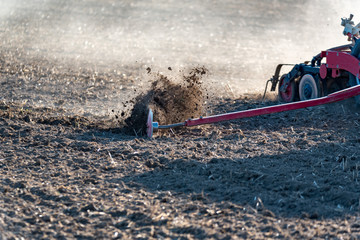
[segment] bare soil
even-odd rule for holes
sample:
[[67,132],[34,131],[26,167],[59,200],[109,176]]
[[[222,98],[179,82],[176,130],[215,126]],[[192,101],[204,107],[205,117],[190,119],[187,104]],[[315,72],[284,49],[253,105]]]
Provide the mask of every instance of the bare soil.
[[[186,24],[178,28],[174,21],[174,32],[197,26],[192,36],[186,33],[169,39],[163,50],[158,44],[151,47],[160,49],[165,59],[176,51],[182,54],[184,62],[192,58],[181,44],[187,40],[195,55],[203,54],[204,65],[210,72],[222,74],[234,68],[242,70],[253,63],[253,49],[236,48],[238,39],[248,37],[257,45],[256,40],[266,27],[270,33],[275,21],[277,29],[283,28],[281,17],[285,14],[289,22],[293,16],[292,8],[297,10],[296,18],[303,18],[304,9],[301,1],[229,1],[230,4],[190,1],[182,8],[169,0],[154,6],[141,1],[121,2],[105,1],[69,2],[40,0],[19,7],[0,24],[0,34],[3,42],[0,55],[0,239],[274,239],[360,239],[360,203],[359,180],[360,162],[359,111],[352,100],[335,104],[197,127],[157,131],[152,140],[140,136],[141,130],[132,131],[139,117],[131,118],[131,111],[136,104],[144,104],[137,109],[162,101],[155,115],[163,123],[182,121],[202,111],[208,115],[278,104],[272,97],[262,102],[260,94],[252,93],[230,98],[222,97],[221,81],[216,82],[215,93],[208,100],[205,84],[184,83],[189,76],[198,81],[205,81],[208,76],[200,71],[193,75],[188,70],[180,74],[183,81],[173,82],[167,74],[157,75],[156,70],[151,70],[150,95],[141,87],[149,71],[143,62],[136,64],[100,62],[99,57],[109,48],[92,47],[99,51],[90,56],[85,55],[96,37],[106,36],[103,41],[126,38],[126,31],[131,33],[129,38],[137,47],[143,36],[134,23],[145,23],[150,35],[155,38],[150,20],[186,13]],[[118,43],[114,41],[111,49],[118,57],[138,51],[145,55],[154,53],[134,48],[117,49]],[[228,69],[225,46],[250,56],[236,58]],[[112,22],[121,27],[116,21],[129,24],[112,35]],[[205,51],[196,40],[212,38]],[[59,23],[69,23],[73,32],[63,32]],[[211,59],[221,59],[218,69],[214,69],[207,56]],[[84,33],[95,29],[100,32],[89,40]],[[177,108],[172,102],[185,102],[188,108]],[[75,21],[74,16],[84,17],[87,25]],[[216,47],[220,48],[222,55],[209,51]],[[241,68],[237,64],[247,59],[251,59]],[[172,33],[172,26],[167,26],[165,33]],[[290,24],[292,31],[302,30]],[[196,97],[187,96],[188,91],[195,93]],[[253,67],[249,72],[264,71]],[[18,1],[8,1],[7,8]],[[213,25],[207,24],[209,19],[215,19]],[[48,46],[36,44],[39,39]],[[176,47],[170,44],[179,38]],[[72,44],[62,45],[71,38]],[[173,72],[166,63],[167,73]]]
[[[359,140],[358,133],[360,125],[358,113],[351,106],[351,102],[330,105],[200,127],[157,132],[152,140],[124,133],[115,118],[106,119],[97,117],[69,116],[60,108],[36,108],[4,101],[0,105],[0,153],[1,235],[3,239],[30,238],[67,238],[88,239],[111,238],[226,238],[360,238],[359,213]],[[245,95],[238,99],[213,99],[211,106],[213,114],[271,105],[278,102],[268,100],[262,104],[258,95]],[[1,80],[4,84],[13,75],[2,74]]]

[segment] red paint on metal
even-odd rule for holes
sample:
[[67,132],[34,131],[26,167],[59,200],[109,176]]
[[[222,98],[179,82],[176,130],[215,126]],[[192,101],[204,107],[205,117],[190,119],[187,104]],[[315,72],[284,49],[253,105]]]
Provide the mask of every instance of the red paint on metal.
[[332,77],[335,78],[339,77],[340,76],[340,72],[338,68],[334,69],[333,67],[332,72]]
[[355,57],[345,52],[329,51],[327,51],[326,54],[327,68],[338,69],[342,69],[347,71],[351,73],[355,76],[357,76],[360,72],[359,60]]
[[322,58],[326,57],[327,51],[322,51],[320,55],[321,59]]
[[249,110],[235,112],[206,117],[195,119],[190,119],[185,122],[185,126],[193,126],[207,124],[215,123],[223,121],[233,120],[238,119],[270,114],[275,113],[287,111],[310,107],[341,101],[355,96],[360,95],[360,85],[359,85],[339,91],[324,97],[299,102],[295,102],[273,106]]
[[[249,110],[242,111],[223,114],[195,119],[190,119],[185,122],[185,126],[193,126],[205,124],[209,124],[218,122],[238,119],[251,117],[293,110],[303,108],[310,107],[341,101],[345,99],[360,95],[360,85],[359,85],[342,90],[324,97],[304,101],[296,102],[273,106]],[[344,70],[349,72],[355,76],[360,76],[360,69],[359,60],[355,57],[351,55],[349,51],[340,51],[346,47],[333,50],[322,51],[319,56],[322,58],[326,57],[327,63],[320,66],[320,76],[324,79],[327,75],[327,69],[332,69],[332,77],[338,77],[340,74],[340,70]]]
[[[285,92],[280,91],[281,97],[285,102],[289,102],[293,101],[292,97],[293,95],[293,91],[295,91],[295,88],[294,90],[291,83],[288,83],[288,85],[285,91]],[[281,78],[279,83],[279,87],[280,89],[283,85],[284,83],[284,79],[286,78]]]
[[322,64],[320,67],[319,73],[320,71],[320,77],[323,79],[325,79],[327,75],[327,71],[326,64]]

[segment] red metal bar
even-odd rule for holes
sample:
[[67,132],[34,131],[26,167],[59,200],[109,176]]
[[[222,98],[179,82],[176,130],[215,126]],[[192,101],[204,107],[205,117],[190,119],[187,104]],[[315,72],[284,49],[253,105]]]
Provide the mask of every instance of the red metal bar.
[[185,126],[193,126],[207,124],[215,123],[223,121],[233,120],[238,119],[252,117],[256,116],[293,110],[310,107],[337,102],[359,95],[360,95],[360,84],[334,93],[324,97],[303,101],[284,104],[279,105],[260,108],[229,113],[199,118],[197,119],[190,119],[185,122]]

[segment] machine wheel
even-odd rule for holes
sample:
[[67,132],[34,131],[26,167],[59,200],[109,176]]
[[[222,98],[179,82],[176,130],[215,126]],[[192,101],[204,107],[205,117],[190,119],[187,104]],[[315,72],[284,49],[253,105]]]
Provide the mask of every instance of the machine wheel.
[[295,90],[296,85],[294,81],[291,81],[286,89],[286,91],[284,92],[280,91],[281,87],[284,83],[285,75],[282,75],[279,81],[278,90],[278,96],[279,96],[281,101],[284,102],[289,103],[287,102],[292,102],[295,100],[296,94],[296,88]]
[[299,88],[299,96],[301,101],[306,100],[317,98],[320,96],[319,85],[312,75],[310,74],[306,74],[300,79]]

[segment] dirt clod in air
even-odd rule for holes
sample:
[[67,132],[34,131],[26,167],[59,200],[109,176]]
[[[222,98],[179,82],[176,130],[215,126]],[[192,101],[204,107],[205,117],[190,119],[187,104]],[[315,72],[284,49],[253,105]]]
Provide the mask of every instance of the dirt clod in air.
[[130,116],[125,121],[129,132],[140,136],[146,134],[146,125],[149,108],[153,109],[154,117],[154,121],[158,122],[162,125],[183,122],[187,119],[201,116],[203,112],[204,101],[204,97],[202,85],[202,79],[209,71],[204,67],[196,67],[193,68],[182,76],[179,83],[162,74],[158,73],[154,75],[155,79],[153,82],[149,91],[138,96],[135,100],[135,104]]

